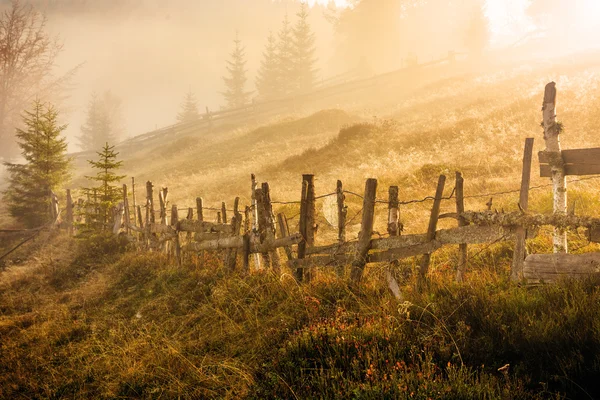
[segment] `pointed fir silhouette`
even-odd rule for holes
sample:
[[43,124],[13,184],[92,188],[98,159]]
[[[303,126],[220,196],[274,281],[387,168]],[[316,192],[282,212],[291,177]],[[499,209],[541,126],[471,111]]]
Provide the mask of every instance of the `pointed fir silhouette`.
[[200,114],[198,110],[197,100],[193,92],[190,89],[187,93],[182,104],[181,103],[180,111],[177,116],[177,123],[184,123],[196,121],[200,119]]
[[227,61],[227,74],[223,79],[225,83],[226,89],[222,94],[223,94],[227,103],[227,107],[232,108],[239,108],[248,104],[250,100],[250,92],[245,92],[245,87],[247,80],[245,65],[246,65],[245,53],[245,49],[242,45],[237,33],[234,42],[235,45],[234,50],[230,55],[231,59]]
[[268,37],[263,56],[256,80],[256,88],[258,92],[260,100],[270,100],[280,97],[279,82],[278,57],[277,48],[277,40],[272,31]]
[[4,198],[7,203],[10,214],[27,227],[32,228],[39,227],[49,222],[51,218],[50,207],[51,194],[63,185],[70,178],[71,161],[67,156],[67,146],[66,139],[61,136],[67,125],[59,125],[57,121],[58,113],[52,105],[45,105],[39,100],[35,100],[31,111],[25,111],[22,117],[25,128],[16,130],[17,143],[25,160],[25,164],[4,163],[9,173],[9,185]]
[[89,160],[88,161],[92,168],[97,171],[96,176],[85,176],[92,181],[97,182],[97,186],[94,186],[84,189],[84,193],[88,195],[88,200],[85,208],[89,210],[85,216],[85,227],[89,231],[102,231],[108,228],[113,207],[120,201],[122,193],[120,186],[115,184],[125,178],[125,175],[117,175],[117,171],[122,167],[123,161],[117,161],[118,153],[114,151],[115,146],[110,146],[107,141],[101,151],[97,152],[98,157],[97,161]]

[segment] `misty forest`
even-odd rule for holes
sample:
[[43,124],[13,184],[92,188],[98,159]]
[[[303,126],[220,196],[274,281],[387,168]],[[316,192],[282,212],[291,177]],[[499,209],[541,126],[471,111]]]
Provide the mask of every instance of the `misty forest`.
[[0,399],[600,399],[600,1],[589,0],[0,0]]

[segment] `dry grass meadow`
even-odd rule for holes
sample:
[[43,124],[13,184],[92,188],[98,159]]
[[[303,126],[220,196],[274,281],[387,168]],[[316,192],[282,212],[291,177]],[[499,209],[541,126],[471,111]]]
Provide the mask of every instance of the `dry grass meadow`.
[[[388,292],[382,275],[387,265],[370,265],[363,287],[358,292],[330,271],[322,270],[310,285],[298,285],[287,270],[281,277],[262,270],[246,276],[225,271],[218,256],[192,257],[179,267],[158,253],[140,253],[117,238],[100,236],[82,240],[44,233],[5,260],[0,273],[0,398],[196,399],[223,398],[490,399],[595,398],[600,395],[600,291],[595,280],[534,287],[518,286],[507,279],[513,250],[511,242],[472,247],[466,284],[453,283],[457,249],[448,248],[434,254],[431,286],[425,294],[412,291],[414,260],[401,261],[398,271],[407,301],[399,302]],[[251,172],[262,182],[270,182],[273,201],[299,201],[302,173],[315,173],[317,195],[333,192],[339,178],[347,190],[362,193],[366,178],[378,178],[378,198],[385,199],[389,185],[399,185],[401,201],[433,195],[439,174],[449,176],[445,196],[452,190],[455,170],[464,173],[466,196],[519,189],[524,138],[536,137],[534,152],[544,149],[540,120],[544,84],[555,79],[558,89],[558,119],[564,124],[563,148],[600,147],[600,63],[575,57],[567,60],[526,64],[484,73],[470,73],[430,83],[394,99],[378,98],[377,114],[363,106],[330,109],[249,128],[221,129],[209,138],[191,134],[159,146],[124,155],[126,175],[135,176],[140,188],[146,180],[169,187],[170,201],[181,208],[195,205],[195,197],[202,196],[206,206],[220,206],[221,200],[231,204],[237,195],[248,205]],[[579,214],[597,215],[600,209],[600,179],[571,183],[568,204]],[[431,202],[401,206],[401,218],[407,233],[424,232]],[[552,211],[550,187],[531,191],[530,209],[540,213]],[[324,216],[329,206],[325,198],[318,201],[319,242],[330,242],[336,233]],[[515,211],[519,194],[495,195],[493,208]],[[599,250],[574,231],[569,234],[575,252]],[[549,252],[551,245],[548,233],[528,243],[530,252]],[[385,232],[386,206],[378,204],[375,231]],[[466,209],[483,210],[489,197],[467,198]],[[350,217],[361,208],[361,199],[347,195]],[[276,207],[292,219],[298,212],[297,204]],[[547,184],[534,161],[533,186]],[[349,238],[357,234],[359,219],[349,225]],[[445,201],[441,212],[454,211],[454,201]]]

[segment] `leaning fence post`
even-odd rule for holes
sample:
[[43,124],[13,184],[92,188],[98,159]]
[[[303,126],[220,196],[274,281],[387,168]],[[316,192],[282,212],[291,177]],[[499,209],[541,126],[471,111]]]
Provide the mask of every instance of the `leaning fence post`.
[[132,177],[132,199],[133,219],[133,225],[136,226],[136,211],[137,207],[136,203],[135,184],[135,177]]
[[127,185],[123,183],[123,196],[124,212],[124,216],[125,230],[126,234],[129,234],[130,230],[129,225],[131,223],[130,218],[129,206],[128,195]]
[[[399,209],[399,200],[398,198],[399,190],[398,186],[389,186],[388,211],[388,225],[387,230],[390,237],[399,236],[401,229]],[[401,299],[402,297],[400,290],[399,284],[392,274],[392,269],[397,268],[399,264],[398,260],[393,260],[390,264],[389,268],[386,269],[386,276],[388,287],[397,299]]]
[[177,205],[173,204],[171,210],[171,225],[174,229],[174,241],[175,255],[178,265],[181,265],[181,247],[179,233],[179,221]]
[[163,187],[161,191],[159,192],[160,212],[160,224],[163,225],[167,225],[167,213],[166,209],[168,200],[168,189],[167,187]]
[[[462,215],[465,211],[464,200],[464,179],[461,172],[456,171],[456,178],[455,188],[456,198],[456,208],[458,223],[459,228],[468,224]],[[468,260],[468,251],[467,244],[463,243],[459,245],[459,258],[456,276],[456,282],[463,282]]]
[[[301,193],[300,211],[299,224],[299,232],[303,239],[298,245],[298,259],[304,259],[306,255],[307,239],[307,220],[306,216],[307,210],[307,202],[306,202],[308,187],[308,183],[303,177]],[[296,279],[300,282],[302,282],[304,278],[304,270],[301,266],[296,269]]]
[[147,201],[147,214],[146,223],[147,227],[151,222],[151,224],[155,223],[154,205],[153,198],[153,185],[151,181],[147,181],[146,185]]
[[71,190],[67,188],[66,195],[66,218],[67,232],[69,236],[73,236],[73,212],[74,206],[71,195]]
[[[278,213],[277,217],[279,229],[279,237],[282,238],[289,236],[289,229],[286,216],[282,213]],[[293,260],[293,256],[292,247],[290,246],[285,246],[284,249],[288,260]]]
[[[438,182],[435,196],[430,217],[427,235],[427,242],[431,242],[435,239],[441,204],[446,179],[446,175],[440,175]],[[426,281],[426,279],[431,259],[431,253],[425,253],[421,260],[419,273],[417,283],[417,288],[421,289]]]
[[[255,191],[255,195],[256,207],[258,218],[257,225],[258,223],[258,233],[261,243],[265,241],[266,237],[266,222],[263,189],[258,187]],[[262,253],[261,256],[267,270],[271,265],[269,253]]]
[[203,200],[201,197],[197,197],[196,200],[196,207],[197,211],[198,221],[203,221]]
[[[257,184],[255,174],[251,174],[251,205],[254,209],[252,223],[252,228],[254,232],[258,231],[258,212],[256,198],[255,194],[256,192]],[[255,268],[260,270],[260,258],[258,254],[255,254]]]
[[[274,217],[272,207],[270,193],[270,188],[268,183],[264,182],[262,185],[263,200],[265,229],[266,237],[268,241],[274,241],[276,232],[275,225]],[[277,248],[275,248],[269,252],[272,265],[275,273],[278,274],[281,272],[281,266],[280,259]]]
[[[527,138],[525,142],[523,161],[522,178],[520,192],[519,207],[524,213],[528,208],[529,192],[531,172],[534,138]],[[522,275],[523,266],[526,255],[526,229],[523,227],[517,227],[516,232],[516,239],[513,257],[513,262],[511,270],[511,279],[516,280],[520,279]]]
[[226,202],[222,202],[221,211],[222,218],[222,222],[223,224],[227,224],[228,219],[227,218]]
[[[546,85],[545,90],[543,104],[543,122],[545,143],[552,175],[553,191],[553,209],[555,214],[566,214],[567,208],[567,185],[559,138],[561,131],[560,126],[557,122],[556,117],[556,86],[555,82],[551,82]],[[567,253],[568,249],[566,231],[562,228],[555,228],[554,231],[553,243],[554,253]]]
[[377,181],[376,179],[371,178],[366,181],[363,203],[361,229],[358,240],[357,247],[357,259],[353,262],[351,272],[351,280],[356,284],[358,284],[362,278],[368,252],[371,246],[371,239],[374,223],[374,213],[376,197]]
[[343,190],[343,186],[341,180],[338,180],[336,190],[337,199],[338,217],[338,243],[345,243],[345,233],[347,212],[347,208],[344,203],[345,201],[345,196]]
[[[232,236],[240,236],[240,232],[242,220],[242,216],[239,212],[239,201],[241,200],[237,196],[234,201],[234,206],[233,210],[234,214],[231,220],[232,230]],[[237,249],[230,249],[228,256],[228,265],[230,271],[234,271],[236,266],[237,258]]]

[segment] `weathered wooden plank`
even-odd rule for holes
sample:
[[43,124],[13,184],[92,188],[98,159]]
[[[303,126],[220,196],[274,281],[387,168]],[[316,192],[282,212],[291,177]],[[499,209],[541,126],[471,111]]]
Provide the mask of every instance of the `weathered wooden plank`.
[[339,254],[337,255],[320,255],[302,259],[298,259],[288,260],[288,265],[292,268],[312,268],[318,266],[323,267],[344,265],[349,263],[354,260],[354,256],[345,254]]
[[209,222],[203,221],[183,220],[179,220],[179,230],[186,232],[195,232],[199,233],[210,232],[217,232],[230,233],[232,230],[232,224],[217,224]]
[[[240,249],[244,247],[244,237],[240,236],[235,236],[233,237],[225,238],[197,243],[190,243],[184,246],[184,250],[189,251],[216,250],[231,249]],[[283,238],[275,239],[269,242],[261,243],[256,237],[250,239],[250,253],[262,253],[270,251],[277,248],[293,245],[299,243],[302,239],[299,233]]]
[[336,188],[337,205],[338,211],[338,242],[343,243],[346,239],[346,226],[347,210],[347,206],[345,206],[345,196],[343,190],[343,186],[342,181],[338,180]]
[[[588,164],[600,166],[600,148],[588,148],[586,149],[578,149],[562,150],[561,153],[564,164]],[[544,151],[540,151],[538,154],[540,164],[549,164],[551,161],[551,155]]]
[[356,251],[356,247],[357,243],[356,241],[351,241],[353,242],[337,243],[331,245],[319,246],[315,246],[310,248],[306,250],[306,255],[327,254],[337,254]]
[[[287,221],[287,219],[283,213],[279,213],[277,216],[279,229],[279,236],[280,238],[284,237],[289,236],[289,229]],[[293,254],[291,246],[286,246],[284,248],[288,261],[293,259]]]
[[169,234],[173,234],[175,231],[174,227],[167,225],[159,224],[153,223],[155,224],[150,224],[149,227],[150,233]]
[[[566,176],[578,176],[595,175],[600,174],[600,163],[598,164],[566,164],[564,167],[564,172]],[[552,177],[552,168],[550,165],[542,164],[540,166],[540,177]]]
[[595,274],[600,273],[600,253],[591,253],[576,255],[555,253],[557,254],[538,254],[530,255],[525,259],[523,273],[523,277],[529,282],[551,282],[562,277],[570,277],[574,278],[587,276],[591,274]]
[[424,254],[430,254],[441,247],[443,244],[435,240],[426,243],[400,248],[395,248],[380,252],[370,253],[367,257],[367,262],[371,263],[378,262],[388,262]]

